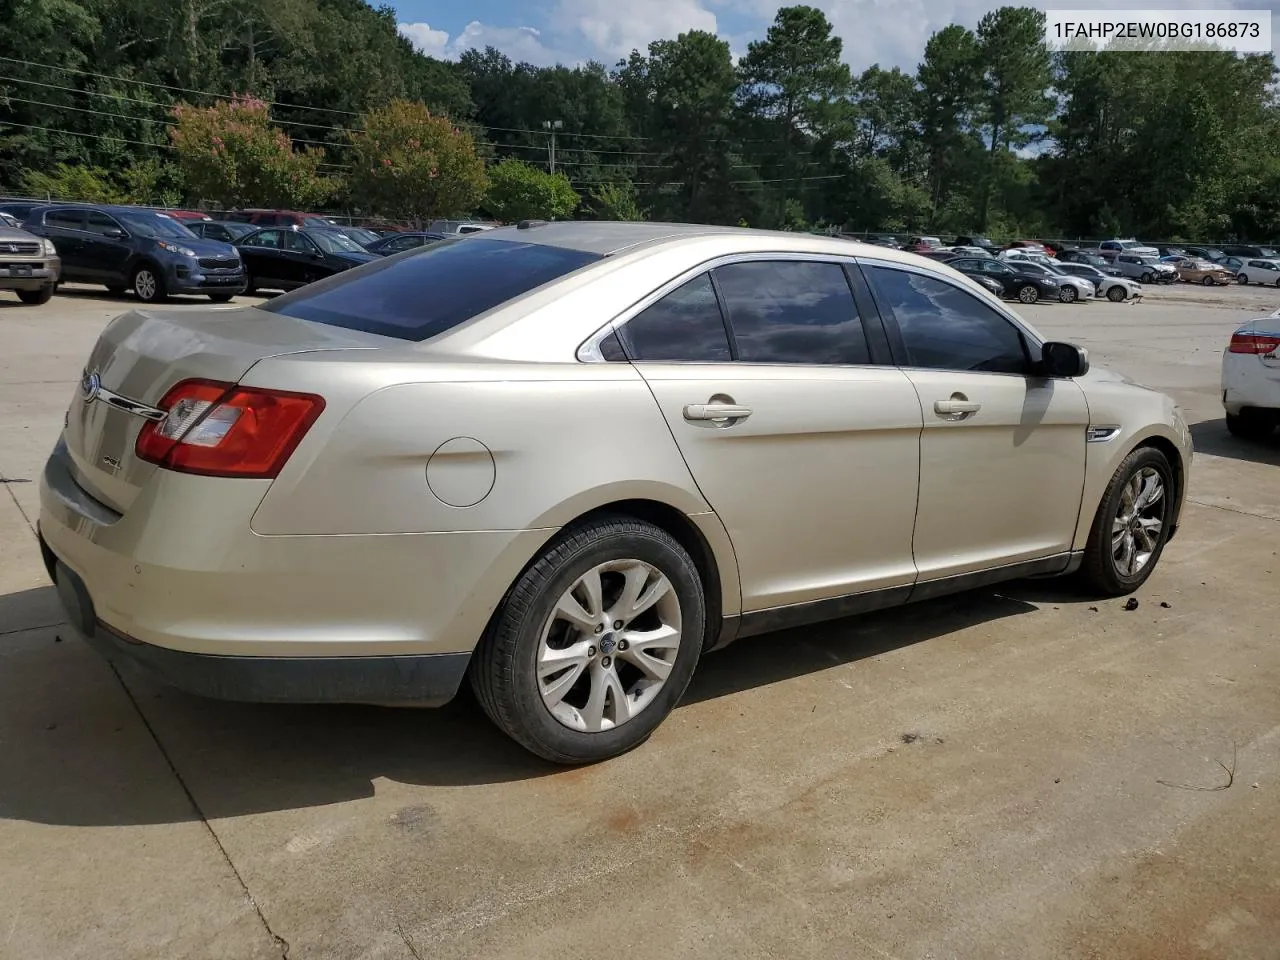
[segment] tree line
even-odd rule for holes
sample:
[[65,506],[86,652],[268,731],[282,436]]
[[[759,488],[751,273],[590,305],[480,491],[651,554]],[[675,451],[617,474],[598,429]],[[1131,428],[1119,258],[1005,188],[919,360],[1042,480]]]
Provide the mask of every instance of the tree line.
[[[913,72],[875,64],[851,71],[825,14],[809,6],[782,7],[768,30],[736,63],[725,40],[697,30],[654,42],[617,64],[543,67],[514,62],[491,47],[448,63],[421,55],[397,32],[394,12],[350,0],[12,0],[0,25],[0,190],[145,202],[283,205],[412,219],[480,211],[506,219],[537,215],[686,220],[782,228],[986,233],[994,236],[1093,237],[1118,234],[1166,238],[1274,240],[1280,232],[1280,120],[1274,57],[1184,52],[1050,54],[1043,44],[1043,14],[1031,8],[1004,7],[985,15],[974,30],[951,24],[930,37]],[[554,131],[556,176],[548,174]]]

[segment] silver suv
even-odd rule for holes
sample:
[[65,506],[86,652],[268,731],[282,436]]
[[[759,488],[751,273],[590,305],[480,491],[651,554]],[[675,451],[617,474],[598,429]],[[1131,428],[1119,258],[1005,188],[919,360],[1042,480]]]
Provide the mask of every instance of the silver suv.
[[15,291],[23,304],[34,305],[46,303],[52,296],[61,273],[61,261],[52,243],[18,228],[0,225],[0,289]]
[[1176,268],[1169,264],[1163,263],[1156,256],[1122,253],[1115,258],[1114,265],[1124,276],[1139,279],[1142,283],[1165,282],[1172,282],[1178,278]]

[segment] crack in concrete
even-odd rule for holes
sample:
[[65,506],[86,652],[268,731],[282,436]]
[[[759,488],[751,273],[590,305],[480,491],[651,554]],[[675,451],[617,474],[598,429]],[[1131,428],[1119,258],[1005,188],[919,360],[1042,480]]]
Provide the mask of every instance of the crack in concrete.
[[170,770],[239,885],[245,898],[254,910],[265,931],[280,951],[282,960],[288,960],[291,948],[287,940],[274,931],[261,906],[253,895],[242,875],[234,863],[217,833],[209,822],[194,795],[183,778],[158,735],[113,662],[108,665]]
[[1188,496],[1187,501],[1198,506],[1230,512],[1235,514],[1276,523],[1280,523],[1280,518],[1250,512],[1242,509],[1201,501]]

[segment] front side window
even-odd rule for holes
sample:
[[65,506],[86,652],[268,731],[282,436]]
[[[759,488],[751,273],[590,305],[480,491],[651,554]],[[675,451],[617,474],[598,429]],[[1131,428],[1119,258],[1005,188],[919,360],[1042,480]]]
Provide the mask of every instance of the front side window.
[[[685,283],[632,318],[620,329],[620,336],[628,355],[637,361],[664,362],[728,362],[732,357],[723,317],[709,274],[703,274]],[[467,244],[482,242],[470,239]]]
[[282,244],[281,231],[275,230],[263,230],[263,231],[245,238],[242,245],[253,247],[258,247],[272,249],[279,249]]
[[598,254],[534,243],[469,238],[466,242],[436,243],[398,258],[380,259],[301,288],[270,301],[261,309],[304,320],[411,341],[421,341],[442,333],[493,308],[601,259]]
[[88,211],[85,226],[86,231],[100,235],[106,235],[107,231],[120,229],[119,224],[109,216],[98,211]]
[[891,311],[899,329],[906,351],[905,366],[944,370],[1022,374],[1027,372],[1028,364],[1024,338],[1015,325],[968,292],[936,278],[885,267],[864,268],[882,311]]
[[839,263],[781,260],[742,262],[716,268],[714,274],[734,336],[739,361],[763,363],[861,365],[870,363],[869,347],[844,269]]
[[306,254],[312,252],[315,248],[309,239],[304,235],[295,231],[283,231],[285,249],[294,252]]

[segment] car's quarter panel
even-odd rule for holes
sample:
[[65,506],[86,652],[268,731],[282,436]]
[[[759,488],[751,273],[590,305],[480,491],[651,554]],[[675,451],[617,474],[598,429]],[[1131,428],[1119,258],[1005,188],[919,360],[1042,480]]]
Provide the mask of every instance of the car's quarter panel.
[[[912,583],[916,575],[911,556],[911,534],[915,517],[921,412],[914,390],[900,371],[887,367],[823,367],[807,365],[638,363],[702,492],[725,525],[737,556],[745,613]],[[747,418],[728,424],[685,419],[685,407],[705,403],[719,395],[752,411]]]
[[[1069,552],[1076,529],[1085,477],[1086,435],[1089,413],[1084,395],[1075,382],[1004,374],[911,369],[906,373],[917,390],[925,415],[920,444],[921,470],[919,509],[915,529],[914,554],[922,582]],[[959,395],[981,408],[960,420],[934,409]]]

